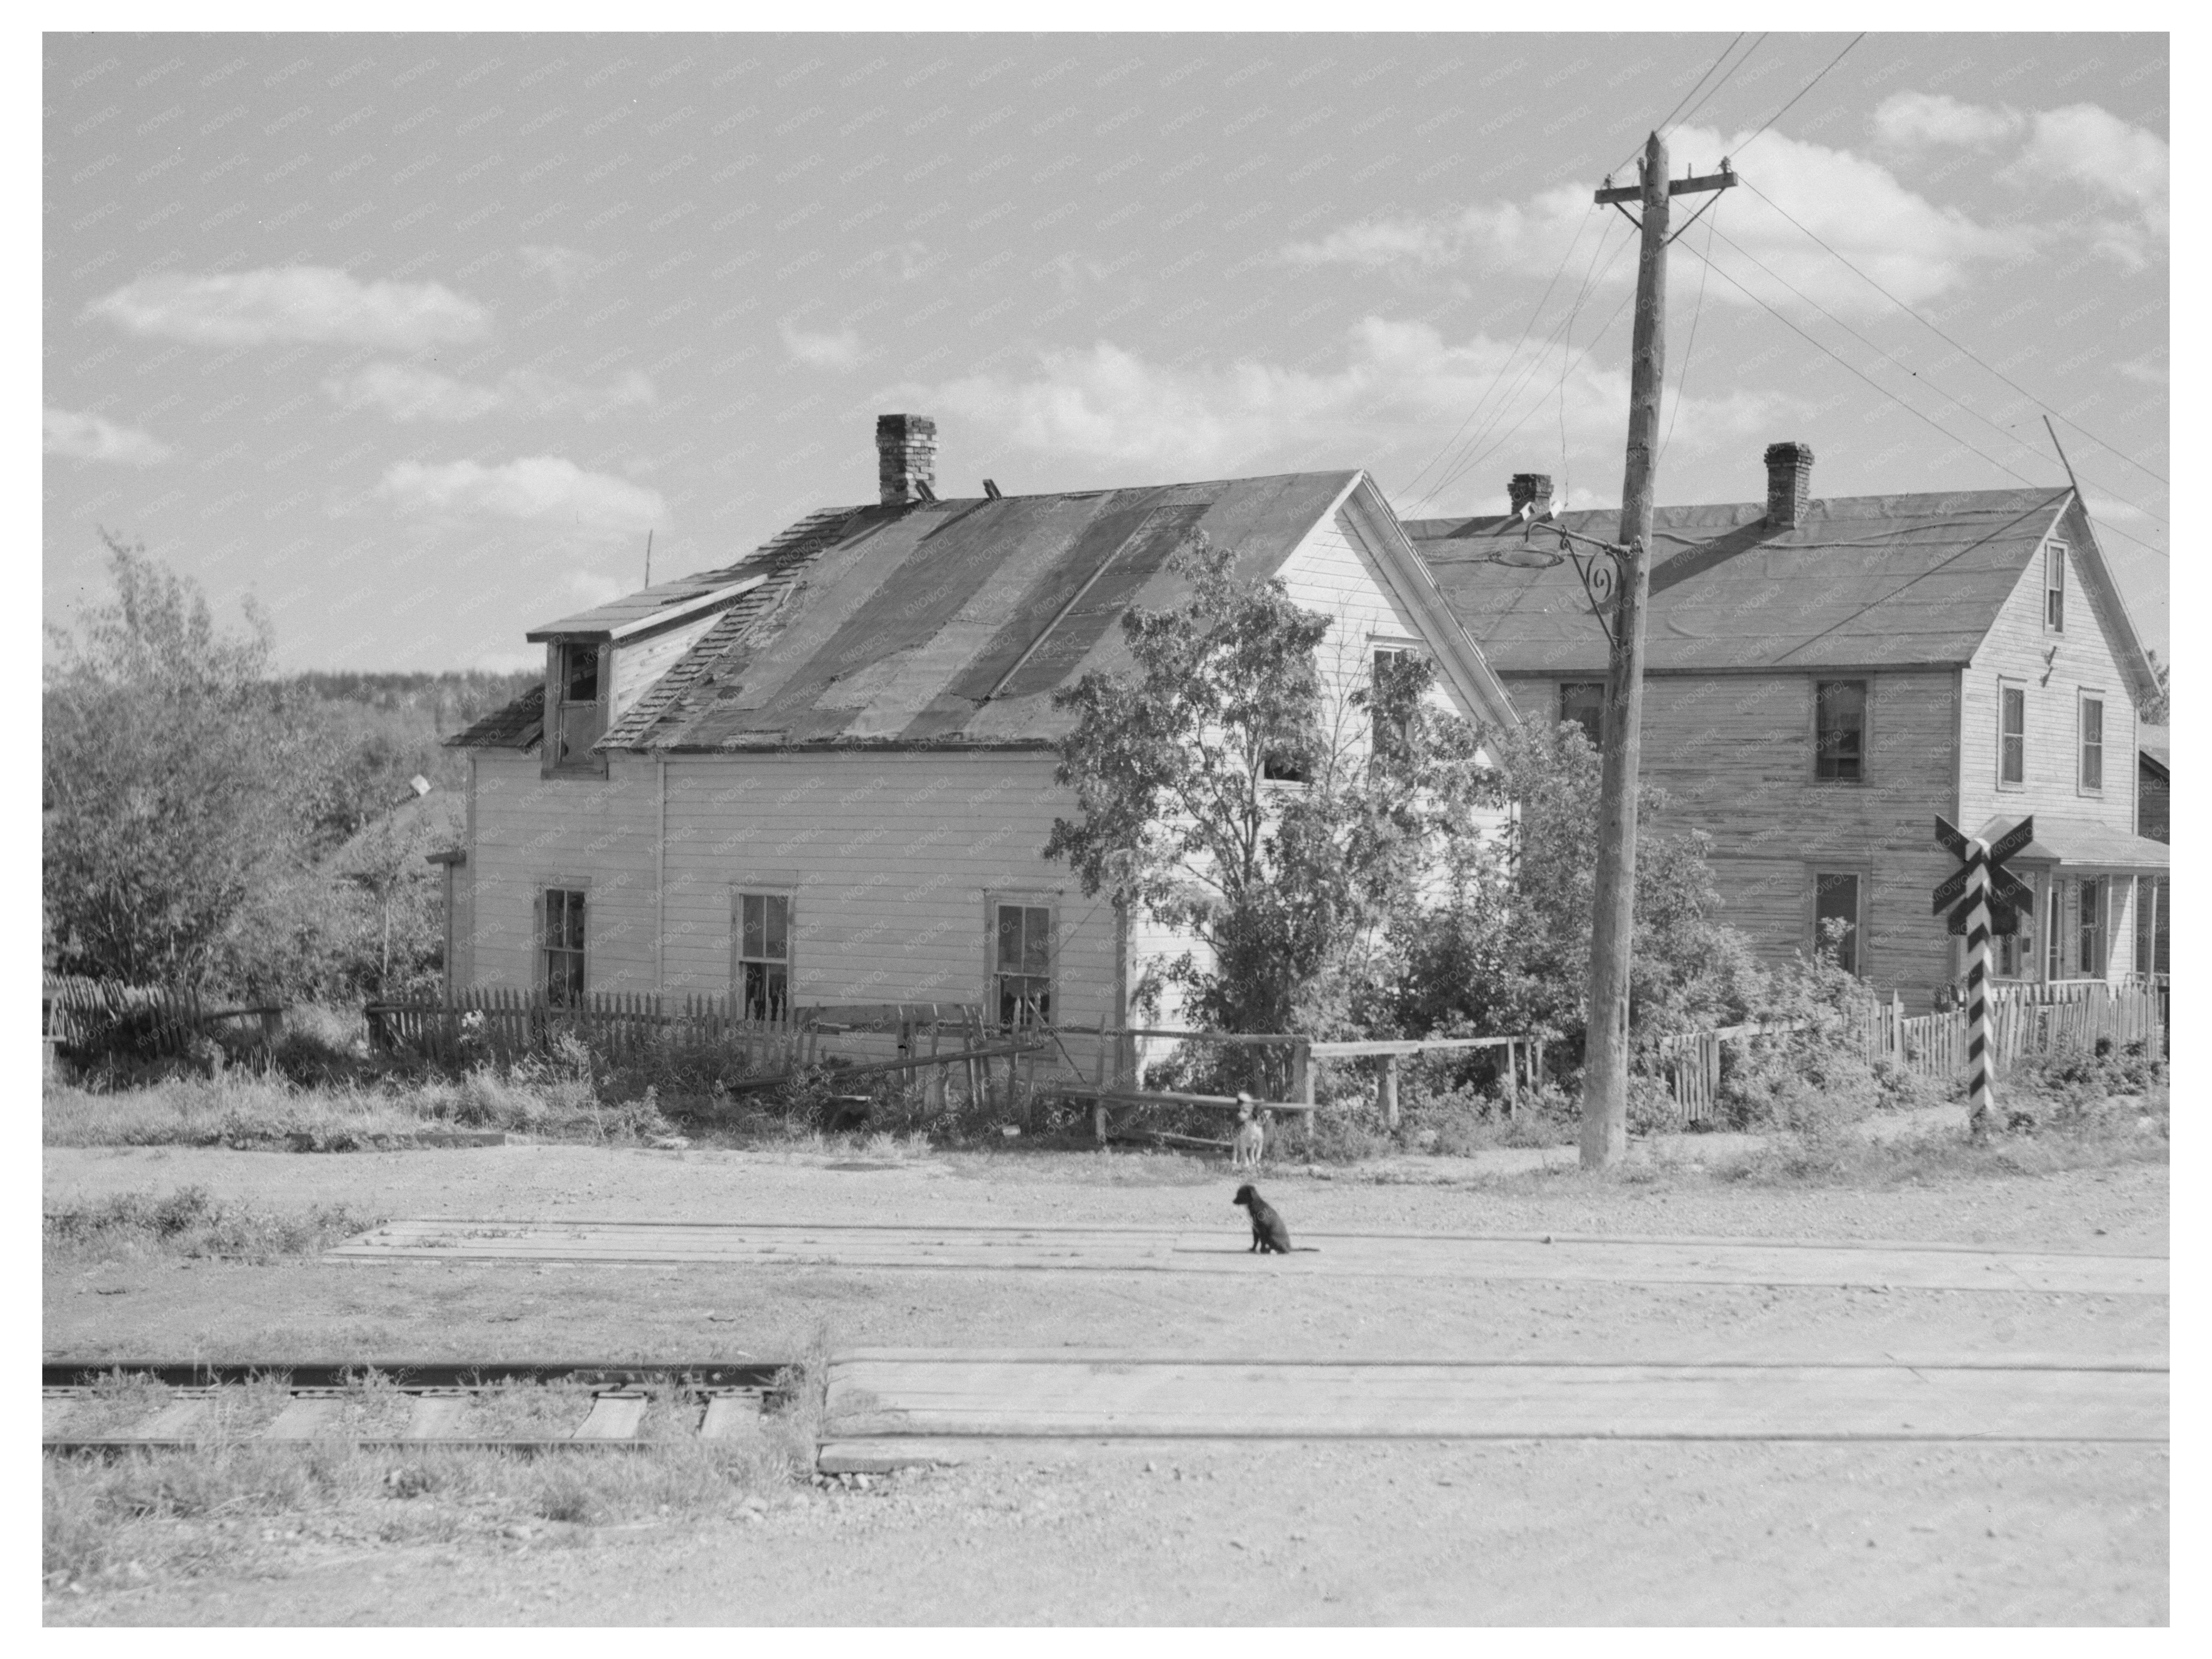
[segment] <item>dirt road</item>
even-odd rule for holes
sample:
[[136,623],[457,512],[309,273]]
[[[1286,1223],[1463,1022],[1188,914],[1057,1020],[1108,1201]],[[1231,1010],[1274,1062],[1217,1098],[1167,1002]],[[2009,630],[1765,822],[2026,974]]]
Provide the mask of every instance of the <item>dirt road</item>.
[[[2167,1457],[2162,1445],[1655,1443],[1522,1441],[1480,1444],[1176,1443],[1011,1448],[973,1465],[799,1495],[755,1518],[636,1529],[541,1525],[527,1540],[465,1531],[451,1545],[392,1547],[307,1537],[269,1547],[264,1570],[47,1602],[55,1622],[1534,1622],[2155,1623],[2166,1618]],[[307,1261],[265,1267],[144,1258],[49,1273],[45,1342],[50,1353],[228,1358],[729,1358],[793,1352],[818,1326],[840,1346],[1102,1348],[1272,1358],[1419,1358],[1580,1363],[1785,1358],[1889,1363],[1888,1355],[2165,1358],[2165,1297],[2075,1290],[1251,1275],[814,1266]],[[1085,1224],[1233,1233],[1242,1222],[1214,1175],[1166,1160],[770,1158],[524,1148],[318,1158],[244,1153],[48,1152],[47,1200],[185,1184],[266,1203],[344,1200],[386,1215],[976,1224]],[[1740,1187],[1672,1170],[1644,1184],[1541,1174],[1451,1185],[1272,1176],[1274,1200],[1306,1230],[1960,1243],[2140,1257],[2165,1253],[2166,1171],[2158,1164],[1864,1192]]]

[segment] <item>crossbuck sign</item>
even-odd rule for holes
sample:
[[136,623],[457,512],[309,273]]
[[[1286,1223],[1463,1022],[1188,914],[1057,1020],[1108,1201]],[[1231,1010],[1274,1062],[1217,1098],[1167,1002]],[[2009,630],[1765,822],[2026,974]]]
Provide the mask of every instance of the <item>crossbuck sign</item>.
[[1949,931],[1967,939],[1968,1058],[1972,1129],[1977,1136],[1988,1131],[1993,1101],[1989,1031],[1990,941],[1994,935],[2017,933],[2021,913],[2032,911],[2033,890],[2002,866],[2026,847],[2033,840],[2033,817],[2027,817],[1992,843],[1966,836],[1938,814],[1935,826],[1939,843],[1962,860],[1962,868],[1937,885],[1934,892],[1934,914],[1948,914]]

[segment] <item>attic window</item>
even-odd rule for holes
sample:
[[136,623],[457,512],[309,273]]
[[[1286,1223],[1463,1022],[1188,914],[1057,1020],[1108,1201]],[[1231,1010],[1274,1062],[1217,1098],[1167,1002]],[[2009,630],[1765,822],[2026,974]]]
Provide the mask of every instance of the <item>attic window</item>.
[[558,745],[552,763],[562,768],[598,767],[591,748],[605,731],[605,709],[602,696],[602,647],[597,643],[561,644],[556,673],[557,708],[550,731]]
[[2052,541],[2045,544],[2045,624],[2047,632],[2063,633],[2067,547],[2063,542]]

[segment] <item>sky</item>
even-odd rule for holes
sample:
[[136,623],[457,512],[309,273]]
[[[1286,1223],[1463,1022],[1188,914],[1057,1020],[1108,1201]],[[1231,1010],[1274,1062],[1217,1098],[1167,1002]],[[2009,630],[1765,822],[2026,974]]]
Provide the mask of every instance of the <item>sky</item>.
[[901,410],[938,420],[939,495],[1014,494],[1364,466],[1404,517],[1503,511],[1510,473],[1548,471],[1577,507],[1619,503],[1626,423],[1634,232],[1591,194],[1662,129],[1674,174],[1731,159],[1741,179],[1683,231],[1670,252],[1661,502],[1759,500],[1769,441],[1810,443],[1819,496],[2064,484],[2051,415],[2140,629],[2163,657],[2167,638],[2169,173],[2166,37],[1722,33],[1673,35],[46,35],[44,39],[44,615],[57,624],[106,590],[102,531],[143,544],[234,619],[249,595],[267,612],[284,669],[532,667],[527,628],[643,585],[648,537],[656,580],[731,563],[809,511],[875,500],[874,416]]

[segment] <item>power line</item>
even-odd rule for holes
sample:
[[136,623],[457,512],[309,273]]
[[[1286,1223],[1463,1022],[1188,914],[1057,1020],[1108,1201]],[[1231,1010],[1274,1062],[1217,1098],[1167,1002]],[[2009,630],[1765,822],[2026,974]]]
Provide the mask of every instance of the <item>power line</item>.
[[1736,155],[1740,156],[1745,149],[1808,94],[1854,49],[1865,37],[1865,32],[1856,36],[1826,66],[1746,140],[1736,147]]
[[[1571,327],[1572,320],[1587,298],[1598,273],[1600,258],[1604,255],[1606,238],[1612,233],[1608,223],[1601,229],[1601,234],[1571,305],[1565,319],[1548,331],[1541,345],[1510,386],[1499,395],[1496,404],[1462,444],[1456,434],[1447,450],[1457,446],[1458,456],[1445,464],[1442,477],[1416,501],[1424,501],[1432,499],[1466,471],[1471,456],[1486,441],[1505,408],[1510,405],[1538,371],[1551,343]],[[1491,392],[1511,366],[1511,357],[1486,390],[1482,402],[1488,403]],[[1480,406],[1462,425],[1462,433],[1482,412]],[[1606,261],[1607,270],[1627,245],[1626,241],[1615,248],[1611,259]],[[1524,414],[1515,430],[1528,418]],[[1481,447],[1480,453],[1486,454],[1489,450]]]
[[[1738,33],[1706,70],[1668,115],[1656,124],[1656,128],[1664,129],[1675,115],[1715,72],[1742,39],[1747,31]],[[1633,149],[1613,170],[1617,172],[1632,161],[1640,152],[1640,145]]]
[[[1692,246],[1691,252],[1704,261],[1708,268],[1815,348],[1881,394],[1940,434],[2030,488],[2045,487],[1962,438],[1881,384],[1797,325],[1710,258],[1709,254]],[[2106,526],[2113,533],[2163,557],[2166,552],[2113,526]]]
[[[2039,455],[2039,447],[2003,428],[1919,371],[1910,367],[1807,295],[1732,240],[1721,236],[1717,239],[1830,321],[1912,378],[1921,382],[2008,441]],[[2136,503],[2119,497],[2125,503],[2162,526],[2169,524],[2166,520]]]
[[[1578,225],[1575,234],[1524,326],[1523,332],[1458,428],[1431,459],[1408,480],[1405,487],[1409,489],[1457,443],[1462,434],[1473,423],[1498,384],[1519,354],[1550,295],[1597,210],[1593,204]],[[1600,244],[1601,248],[1605,231],[1601,228]]]
[[[1671,441],[1671,435],[1686,396],[1687,373],[1694,355],[1694,349],[1711,265],[1709,258],[1700,273],[1700,283],[1681,368],[1677,378],[1674,408],[1669,419],[1667,432],[1660,446],[1659,458],[1662,459]],[[1713,222],[1709,222],[1707,246],[1708,255],[1717,228],[1718,196],[1716,196]]]
[[1746,178],[1740,180],[1814,243],[1911,317],[1999,380],[2047,412],[2066,420],[2091,441],[2137,470],[2171,487],[2170,480],[2137,461],[2014,381],[1897,296],[1817,235]]
[[1720,79],[1688,110],[1683,113],[1678,125],[1686,124],[1732,79],[1769,36],[1763,33]]

